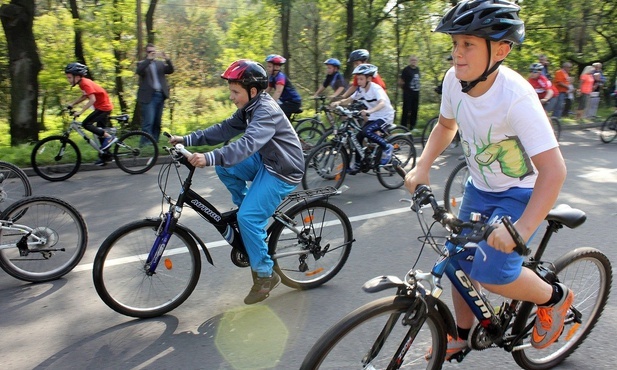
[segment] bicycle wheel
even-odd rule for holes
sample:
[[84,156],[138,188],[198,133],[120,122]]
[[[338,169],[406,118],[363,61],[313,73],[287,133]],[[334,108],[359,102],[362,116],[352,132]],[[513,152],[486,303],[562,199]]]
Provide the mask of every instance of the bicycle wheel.
[[275,263],[274,268],[285,285],[298,289],[309,289],[317,287],[332,279],[341,269],[345,263],[351,251],[353,240],[353,230],[347,215],[340,209],[324,200],[317,200],[299,207],[294,207],[286,212],[287,219],[300,231],[300,235],[288,229],[281,223],[275,223],[269,238],[269,252]]
[[111,308],[121,314],[134,317],[145,318],[160,316],[176,308],[188,298],[196,286],[201,270],[201,261],[198,248],[192,236],[178,227],[171,236],[155,273],[150,275],[147,271],[146,260],[154,244],[161,221],[148,219],[130,223],[120,228],[107,237],[96,254],[93,269],[93,279],[96,290],[101,299]]
[[561,124],[558,118],[554,117],[552,117],[550,118],[552,127],[557,141],[559,141],[561,132]]
[[306,157],[314,147],[316,147],[321,138],[323,133],[317,129],[312,127],[304,127],[297,131],[298,137],[301,143],[303,152]]
[[613,114],[607,118],[602,125],[601,129],[600,134],[601,141],[605,143],[609,143],[613,141],[617,135],[617,114]]
[[[429,310],[424,316],[425,320],[411,344],[407,341],[410,330],[419,328],[404,323],[403,319],[416,298],[411,297],[389,296],[369,303],[350,313],[321,336],[306,356],[300,368],[302,370],[327,369],[389,369],[393,368],[416,369],[441,369],[446,355],[446,329],[441,317],[433,310]],[[395,358],[397,352],[408,346],[403,358]],[[425,359],[427,352],[432,348],[432,354],[429,359]],[[369,362],[367,356],[375,357]]]
[[34,171],[41,177],[49,181],[63,181],[73,176],[79,169],[81,162],[81,154],[76,144],[71,140],[63,136],[56,135],[48,137],[38,142],[35,145],[31,154],[31,163]]
[[[412,139],[407,135],[395,135],[388,138],[388,142],[394,147],[393,158],[396,158],[406,172],[410,171],[416,165],[416,151]],[[396,189],[401,187],[404,183],[404,178],[400,176],[392,165],[392,161],[386,165],[377,167],[376,175],[381,185],[389,189]]]
[[430,134],[437,123],[439,118],[440,117],[435,117],[431,119],[430,119],[425,126],[422,133],[422,147],[424,148],[426,145],[426,143]]
[[305,119],[300,119],[294,122],[294,128],[298,133],[301,129],[309,127],[321,132],[322,133],[324,132],[326,128],[323,122],[314,118],[303,118]]
[[[523,349],[512,352],[512,356],[518,365],[526,369],[548,369],[556,366],[568,357],[583,341],[589,334],[600,317],[608,299],[612,282],[612,271],[609,259],[597,249],[589,248],[578,248],[567,253],[558,259],[554,264],[559,280],[574,292],[575,298],[573,306],[582,314],[580,325],[574,322],[574,315],[571,309],[566,318],[563,332],[557,342],[542,350],[535,349],[528,344],[531,333],[527,335],[523,344]],[[520,309],[513,327],[513,333],[518,333],[524,330],[526,325],[535,319],[535,305],[525,302]]]
[[9,205],[22,198],[30,196],[32,193],[31,185],[25,172],[18,167],[10,163],[6,162],[0,161],[0,214]]
[[[54,197],[37,196],[37,197],[25,198],[14,203],[5,210],[0,217],[5,220],[14,222],[13,229],[9,229],[0,231],[0,265],[10,275],[18,279],[30,282],[43,282],[60,278],[72,270],[80,261],[86,250],[88,238],[87,226],[83,218],[75,208],[66,202]],[[28,253],[20,253],[17,244],[27,234]],[[32,230],[31,234],[16,231],[20,226],[24,226]]]
[[396,125],[395,127],[389,130],[389,133],[392,135],[401,134],[405,134],[410,133],[410,129],[405,126],[400,125]]
[[346,174],[346,170],[349,166],[349,159],[347,153],[340,143],[336,147],[331,143],[325,143],[314,148],[305,161],[305,172],[302,181],[303,188],[308,189],[319,188],[327,186],[332,186],[338,189],[342,184]]
[[154,138],[148,133],[141,131],[130,131],[120,137],[119,141],[115,145],[113,153],[114,159],[118,167],[125,172],[131,174],[138,174],[145,173],[155,165],[158,157],[158,146]]
[[456,216],[458,215],[459,208],[465,192],[465,186],[469,176],[469,170],[466,161],[462,161],[451,172],[446,182],[444,190],[444,205],[447,211]]

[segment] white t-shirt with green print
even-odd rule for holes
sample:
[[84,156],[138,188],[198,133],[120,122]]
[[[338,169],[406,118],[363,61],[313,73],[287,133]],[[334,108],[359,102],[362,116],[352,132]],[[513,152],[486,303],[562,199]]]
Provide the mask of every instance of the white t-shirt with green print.
[[549,120],[533,88],[526,79],[516,72],[504,66],[500,66],[495,81],[489,90],[480,97],[472,97],[461,91],[461,86],[452,68],[447,72],[443,84],[443,92],[440,113],[447,118],[455,119],[458,125],[464,152],[475,187],[483,191],[500,192],[514,187],[533,188],[538,174],[530,159],[533,156],[558,146]]

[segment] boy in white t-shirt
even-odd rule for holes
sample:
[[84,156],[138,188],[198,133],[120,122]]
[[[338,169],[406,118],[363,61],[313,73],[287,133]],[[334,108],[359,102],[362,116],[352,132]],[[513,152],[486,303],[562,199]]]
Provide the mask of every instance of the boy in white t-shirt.
[[[394,147],[376,132],[383,131],[393,124],[394,114],[394,110],[387,94],[381,86],[372,82],[373,77],[377,72],[377,67],[371,64],[360,64],[353,70],[353,75],[357,76],[358,88],[350,97],[331,104],[332,106],[345,105],[355,101],[363,103],[367,108],[360,112],[364,120],[369,119],[363,127],[361,132],[357,134],[358,142],[362,143],[364,136],[381,146],[382,150],[381,165],[385,165],[390,161]],[[348,170],[349,174],[354,175],[360,170],[359,155],[360,154],[356,153],[356,159],[353,167]]]
[[[504,0],[466,0],[459,3],[444,16],[435,31],[448,34],[452,37],[454,66],[447,73],[444,81],[439,123],[432,132],[415,168],[406,175],[405,185],[411,193],[420,184],[429,184],[429,171],[433,162],[448,145],[458,130],[470,173],[458,218],[469,220],[471,212],[479,212],[490,220],[509,215],[519,233],[527,242],[555,203],[566,176],[566,167],[550,124],[535,91],[522,76],[501,64],[511,50],[512,44],[520,44],[524,38],[524,23],[518,18],[519,6]],[[477,253],[470,266],[462,266],[483,288],[508,298],[532,302],[539,306],[531,340],[532,347],[545,348],[557,340],[562,330],[565,316],[574,299],[572,291],[560,283],[550,285],[531,270],[521,266],[523,258],[513,251],[515,243],[503,224],[498,226],[480,246],[488,258],[484,261],[480,251],[471,249],[471,254]],[[458,338],[449,338],[446,359],[467,348],[467,339],[475,317],[461,295],[453,289],[453,299],[457,322]]]

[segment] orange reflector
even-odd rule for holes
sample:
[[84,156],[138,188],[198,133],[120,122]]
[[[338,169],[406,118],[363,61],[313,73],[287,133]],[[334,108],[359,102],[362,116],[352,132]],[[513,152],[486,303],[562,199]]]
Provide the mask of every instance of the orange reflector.
[[400,146],[397,142],[394,146],[393,144],[394,149],[398,150],[399,148],[400,150]]
[[171,260],[172,259],[166,258],[165,257],[164,263],[165,267],[169,270],[171,270],[173,266],[173,264]]
[[320,273],[324,270],[323,268],[319,268],[313,271],[310,271],[305,273],[306,276],[312,276],[316,275]]
[[457,206],[457,202],[456,198],[452,197],[451,202],[451,206],[455,207]]
[[577,331],[580,326],[580,323],[575,323],[570,329],[567,334],[566,337],[566,339],[568,342]]
[[303,219],[304,223],[309,223],[313,221],[314,220],[314,216],[312,215],[308,215]]

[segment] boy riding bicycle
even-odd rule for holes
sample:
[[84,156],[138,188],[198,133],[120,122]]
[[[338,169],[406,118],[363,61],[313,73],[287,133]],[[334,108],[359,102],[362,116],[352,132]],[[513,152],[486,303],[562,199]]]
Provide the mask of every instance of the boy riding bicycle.
[[[82,126],[99,137],[101,141],[101,150],[107,151],[118,139],[104,130],[106,126],[110,114],[113,109],[113,106],[107,93],[102,87],[86,77],[88,70],[86,65],[79,63],[70,63],[65,68],[65,73],[68,80],[72,87],[78,84],[82,91],[82,95],[67,106],[70,110],[77,104],[87,100],[89,101],[83,107],[80,112],[75,112],[73,117],[77,118],[89,108],[94,106],[94,111],[83,120]],[[101,157],[94,163],[99,166],[105,166],[107,161]]]
[[[518,231],[526,242],[530,239],[556,201],[566,175],[566,167],[550,124],[535,91],[522,76],[501,64],[511,50],[513,44],[520,44],[524,38],[524,23],[518,17],[519,7],[505,0],[467,0],[459,3],[444,16],[435,31],[451,35],[453,45],[454,68],[449,70],[444,81],[439,121],[429,138],[416,167],[407,174],[405,184],[411,193],[420,184],[429,184],[429,172],[432,164],[459,130],[470,175],[458,217],[469,221],[471,212],[479,212],[490,220],[510,215]],[[562,284],[550,285],[528,268],[522,268],[523,257],[513,252],[515,244],[505,227],[499,224],[485,241],[479,244],[487,257],[483,260],[482,251],[471,252],[476,254],[465,268],[473,280],[488,290],[508,298],[532,302],[538,305],[536,320],[531,339],[532,347],[544,348],[555,342],[561,333],[566,313],[574,298],[573,292]],[[452,290],[457,323],[458,338],[449,338],[446,360],[468,347],[466,341],[474,321],[474,315],[458,292]]]
[[[372,82],[374,76],[377,72],[377,67],[370,64],[360,64],[354,69],[353,74],[358,83],[358,88],[351,97],[332,103],[333,108],[339,105],[346,105],[354,101],[363,103],[367,108],[360,111],[363,118],[368,120],[357,135],[358,142],[361,143],[365,137],[381,146],[383,152],[380,165],[385,165],[390,161],[393,150],[393,146],[376,132],[383,131],[393,124],[394,114],[394,110],[384,89],[379,85]],[[359,153],[356,153],[354,165],[348,172],[351,176],[359,172],[361,166]]]
[[[262,301],[268,297],[271,290],[280,283],[280,277],[272,270],[274,265],[265,242],[268,220],[282,200],[300,183],[304,172],[304,161],[300,142],[291,124],[275,100],[265,92],[268,81],[267,73],[261,64],[248,60],[238,60],[230,65],[221,77],[229,82],[230,98],[238,109],[231,117],[218,124],[203,130],[199,130],[183,137],[173,136],[169,139],[171,144],[182,143],[188,146],[203,145],[215,145],[231,139],[240,133],[244,133],[240,139],[218,149],[205,153],[195,153],[189,158],[189,162],[196,167],[215,166],[216,173],[231,193],[233,203],[239,207],[237,216],[238,224],[248,255],[253,275],[253,286],[243,302],[250,304]],[[248,181],[252,182],[251,187],[246,186]]]

